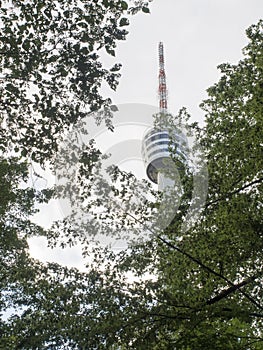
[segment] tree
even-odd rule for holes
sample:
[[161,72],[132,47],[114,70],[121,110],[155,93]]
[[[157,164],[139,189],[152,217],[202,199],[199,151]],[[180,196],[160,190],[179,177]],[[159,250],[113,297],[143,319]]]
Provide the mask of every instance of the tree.
[[[102,97],[99,90],[103,80],[114,90],[117,86],[121,65],[117,63],[107,70],[100,61],[99,51],[104,50],[113,57],[117,41],[125,39],[128,32],[125,28],[129,23],[127,15],[141,11],[149,13],[147,1],[77,1],[58,1],[52,2],[40,1],[0,1],[0,92],[0,146],[1,202],[0,206],[1,266],[0,284],[1,288],[1,334],[0,347],[8,349],[51,348],[80,346],[84,339],[78,338],[76,330],[79,324],[75,312],[83,307],[81,303],[75,304],[79,297],[73,295],[75,290],[83,295],[85,304],[86,290],[89,286],[89,277],[93,282],[92,273],[86,275],[54,264],[42,264],[29,257],[27,237],[46,234],[45,229],[31,222],[31,216],[35,211],[35,204],[48,201],[52,197],[53,190],[37,191],[24,183],[28,181],[28,169],[33,161],[46,167],[48,160],[52,165],[59,141],[65,131],[69,129],[79,120],[95,110],[104,109],[105,124],[111,129],[111,100]],[[54,315],[51,311],[54,305],[61,311],[68,301],[66,294],[73,298],[72,304],[54,323]],[[12,156],[15,152],[17,157]]]
[[[88,254],[89,243],[82,235],[85,229],[69,218],[46,233],[28,220],[32,207],[32,199],[47,200],[51,194],[47,192],[37,194],[28,189],[22,190],[18,188],[19,181],[26,178],[25,164],[3,159],[0,168],[4,178],[1,213],[4,225],[3,255],[7,257],[15,254],[23,264],[12,264],[12,259],[4,261],[1,281],[3,294],[2,309],[7,309],[9,305],[21,308],[20,313],[15,312],[11,318],[1,323],[2,347],[13,349],[178,349],[250,349],[257,350],[262,348],[262,216],[262,156],[261,151],[262,117],[262,20],[257,25],[251,26],[247,32],[249,43],[244,51],[245,57],[236,65],[221,65],[222,76],[219,82],[208,90],[209,97],[203,104],[207,122],[202,130],[196,123],[188,125],[188,130],[196,134],[205,154],[209,171],[209,190],[206,204],[198,221],[186,233],[181,230],[191,199],[192,178],[190,172],[185,169],[183,196],[174,220],[164,232],[154,236],[149,241],[130,246],[128,250],[117,254],[108,249],[93,248],[93,263],[88,264],[86,273],[52,264],[43,265],[29,258],[23,234],[46,234],[52,245],[62,233],[65,237],[64,246],[80,239],[84,244],[84,254]],[[143,225],[155,212],[158,203],[147,200],[141,196],[142,203],[137,210],[122,212],[119,206],[111,206],[107,215],[102,211],[97,216],[98,228],[112,225],[112,232],[129,227],[136,230],[144,229]],[[90,197],[88,184],[92,184],[102,156],[91,144],[86,146],[77,166],[78,181],[83,190],[81,195],[88,200],[89,209],[103,208],[104,193],[97,193],[98,198]],[[111,190],[114,198],[125,205],[130,202],[136,179],[131,175],[111,167],[113,187],[105,186],[106,195]],[[36,152],[45,159],[46,155],[42,148],[36,144]],[[16,131],[14,121],[11,117],[10,130]],[[7,235],[6,227],[13,232],[13,238]],[[61,120],[61,125],[70,125],[67,118],[65,122]],[[118,2],[103,1],[110,6]],[[3,148],[7,145],[2,132]],[[170,127],[174,128],[173,122],[174,118],[170,118]],[[183,109],[179,118],[186,116]],[[132,272],[133,279],[126,278]],[[147,183],[145,189],[152,191]],[[13,138],[14,144],[21,144]],[[18,179],[12,183],[11,178]]]
[[[262,331],[263,308],[262,301],[262,167],[262,96],[263,92],[262,75],[263,66],[262,37],[262,20],[256,25],[251,26],[247,31],[249,43],[244,50],[245,57],[236,65],[224,64],[220,66],[221,77],[218,83],[208,89],[208,99],[202,103],[202,107],[206,114],[206,124],[202,130],[196,123],[188,125],[188,129],[195,134],[203,148],[209,172],[209,186],[207,199],[199,220],[186,232],[181,230],[191,201],[191,175],[187,171],[183,180],[185,188],[178,211],[172,223],[164,232],[148,242],[131,246],[127,252],[114,257],[112,252],[108,257],[114,266],[100,272],[116,287],[111,291],[113,298],[109,307],[98,296],[97,303],[101,303],[101,311],[97,316],[101,321],[102,327],[97,331],[107,335],[108,345],[115,341],[116,348],[121,345],[125,348],[146,349],[226,349],[261,349],[263,340]],[[100,208],[106,210],[96,217],[101,221],[101,228],[111,219],[115,231],[140,224],[143,231],[143,220],[148,220],[147,211],[151,209],[153,203],[145,202],[145,206],[133,211],[123,213],[119,205],[105,217],[107,212],[103,195],[99,194],[100,202],[93,199],[88,205],[89,210],[100,203]],[[119,179],[122,184],[120,190],[112,190],[116,199],[125,204],[131,200],[134,179],[131,174],[127,174],[112,169],[113,180]],[[72,216],[69,221],[65,221],[62,230],[70,226],[66,236],[71,241],[82,237],[81,225],[74,228],[74,221]],[[128,272],[132,272],[136,282],[128,282],[119,289],[119,279]],[[97,255],[97,267],[104,266],[107,254],[100,251]],[[155,275],[152,279],[143,280],[142,276],[149,272]],[[92,170],[82,173],[88,181],[92,175]],[[170,128],[177,127],[174,118],[170,118]],[[187,117],[183,109],[179,117]],[[83,199],[89,199],[84,190]],[[116,301],[120,308],[113,309]]]
[[218,83],[208,89],[208,99],[202,103],[202,107],[206,113],[206,125],[201,131],[194,123],[193,127],[196,131],[206,156],[209,173],[209,187],[206,205],[198,222],[184,234],[180,229],[186,212],[184,205],[189,205],[189,197],[182,200],[181,207],[182,216],[177,215],[176,219],[164,233],[157,238],[155,244],[157,263],[152,260],[158,271],[158,288],[154,292],[155,296],[152,308],[148,313],[148,323],[143,320],[138,326],[141,332],[140,337],[133,336],[136,347],[151,348],[160,342],[157,348],[196,349],[261,349],[263,340],[262,331],[263,306],[262,301],[262,207],[262,144],[261,137],[263,128],[262,109],[263,86],[262,81],[263,60],[262,41],[262,20],[256,25],[251,26],[247,31],[249,43],[244,50],[245,58],[236,65],[224,64],[219,67],[222,75]]
[[[182,200],[180,208],[182,215],[177,215],[175,220],[165,232],[156,239],[154,257],[157,263],[150,259],[158,271],[158,288],[152,291],[155,295],[153,305],[148,314],[148,322],[141,318],[141,323],[137,325],[140,330],[140,337],[134,336],[135,348],[145,348],[198,349],[261,349],[263,344],[262,329],[263,312],[262,295],[262,187],[263,180],[262,165],[262,144],[261,137],[263,128],[262,109],[263,86],[262,81],[263,60],[262,41],[262,20],[257,25],[253,25],[247,31],[249,43],[244,50],[245,57],[236,65],[224,64],[219,67],[222,75],[218,83],[208,89],[208,99],[201,104],[206,114],[206,123],[204,128],[200,129],[195,124],[191,126],[196,131],[206,157],[209,173],[209,185],[207,201],[199,221],[184,234],[180,229],[186,212],[185,205],[189,204],[189,197]],[[153,249],[151,243],[148,253],[147,258]]]
[[0,11],[1,23],[1,34],[0,47],[1,59],[0,63],[1,91],[0,107],[1,123],[1,148],[4,152],[10,147],[23,156],[28,155],[34,161],[44,163],[45,160],[52,158],[57,150],[58,140],[64,132],[78,120],[88,115],[92,111],[105,108],[106,123],[110,128],[112,115],[110,107],[111,103],[110,99],[102,97],[100,93],[101,83],[106,82],[113,90],[117,87],[121,64],[117,63],[108,69],[104,67],[100,59],[99,52],[104,50],[111,55],[115,55],[114,49],[118,40],[125,40],[128,31],[124,28],[130,23],[126,15],[140,11],[148,12],[148,2],[143,0],[126,2],[122,0],[75,1],[71,0],[55,1],[50,2],[42,0],[36,1],[1,1]]

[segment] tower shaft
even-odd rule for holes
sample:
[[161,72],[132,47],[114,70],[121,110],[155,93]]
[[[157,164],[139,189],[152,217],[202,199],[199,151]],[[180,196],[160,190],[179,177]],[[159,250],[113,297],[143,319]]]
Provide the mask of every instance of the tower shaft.
[[164,55],[163,44],[161,41],[159,44],[159,103],[160,113],[167,113],[167,95],[166,78],[164,66]]

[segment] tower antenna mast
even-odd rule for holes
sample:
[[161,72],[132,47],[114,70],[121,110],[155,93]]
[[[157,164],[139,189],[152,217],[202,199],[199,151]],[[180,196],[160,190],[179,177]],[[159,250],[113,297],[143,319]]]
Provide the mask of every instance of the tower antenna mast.
[[159,105],[160,113],[162,113],[166,114],[167,112],[167,95],[166,78],[164,66],[164,54],[163,43],[161,42],[159,42]]

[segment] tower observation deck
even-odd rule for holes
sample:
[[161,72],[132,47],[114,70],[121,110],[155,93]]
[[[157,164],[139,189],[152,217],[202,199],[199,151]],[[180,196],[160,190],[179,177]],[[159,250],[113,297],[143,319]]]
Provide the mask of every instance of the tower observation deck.
[[[142,153],[148,178],[153,182],[157,184],[161,191],[169,181],[169,179],[165,179],[164,175],[159,170],[166,168],[167,160],[171,159],[170,153],[170,149],[174,147],[176,151],[175,152],[178,157],[178,160],[185,161],[187,157],[186,155],[187,151],[186,150],[187,140],[184,134],[177,130],[173,131],[173,135],[169,135],[168,130],[159,128],[158,129],[153,127],[147,130],[143,137],[142,144]],[[163,44],[161,41],[159,44],[159,108],[160,114],[164,115],[164,117],[168,114],[167,103],[167,97],[166,78],[164,66],[164,55]]]

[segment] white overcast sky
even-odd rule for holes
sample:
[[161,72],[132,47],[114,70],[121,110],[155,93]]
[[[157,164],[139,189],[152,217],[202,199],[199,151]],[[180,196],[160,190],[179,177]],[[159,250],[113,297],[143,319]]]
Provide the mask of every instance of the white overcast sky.
[[[247,43],[245,31],[251,24],[255,24],[263,15],[263,0],[155,0],[150,4],[151,14],[139,14],[130,18],[129,34],[127,40],[123,42],[119,42],[115,58],[105,57],[105,63],[109,65],[117,61],[123,64],[121,80],[116,93],[110,93],[115,104],[132,103],[141,103],[158,106],[158,42],[163,40],[165,55],[165,65],[169,97],[168,104],[170,113],[175,113],[183,106],[187,107],[192,116],[193,120],[202,120],[203,114],[198,106],[206,96],[206,89],[217,81],[219,76],[216,66],[223,62],[236,63],[242,58],[242,49]],[[45,240],[41,238],[35,238],[30,241],[31,252],[33,256],[42,260],[51,260],[73,266],[81,267],[82,263],[79,248],[67,249],[62,251],[58,249],[51,251],[46,248]],[[54,202],[52,207],[46,208],[37,219],[42,223],[48,222],[57,215]],[[104,92],[109,93],[105,88]]]
[[132,17],[127,40],[119,44],[116,58],[123,64],[121,81],[114,98],[115,103],[143,103],[157,105],[158,73],[158,42],[163,40],[165,53],[165,65],[169,96],[169,106],[170,112],[174,113],[182,106],[188,107],[194,119],[202,118],[202,112],[197,107],[205,96],[205,90],[218,80],[217,65],[224,62],[237,63],[241,56],[241,50],[247,42],[245,32],[250,25],[257,22],[263,14],[263,0],[154,0],[150,5],[151,15],[141,14]]

